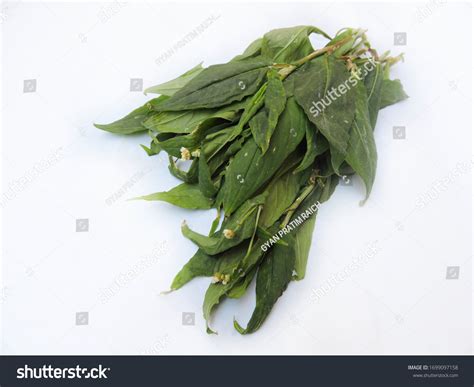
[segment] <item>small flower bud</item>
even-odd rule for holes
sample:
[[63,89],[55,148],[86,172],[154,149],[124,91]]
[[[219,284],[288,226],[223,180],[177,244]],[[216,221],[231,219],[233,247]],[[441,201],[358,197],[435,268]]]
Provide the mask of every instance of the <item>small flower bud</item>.
[[224,229],[223,232],[224,237],[227,239],[233,239],[235,235],[235,232],[233,230],[229,229]]
[[228,274],[224,275],[222,280],[222,284],[225,285],[230,281],[230,276],[231,275]]
[[221,282],[221,274],[219,273],[215,273],[212,278],[212,283],[217,283]]
[[189,160],[191,159],[191,155],[188,149],[184,147],[181,147],[180,149],[181,155],[181,159],[184,160]]

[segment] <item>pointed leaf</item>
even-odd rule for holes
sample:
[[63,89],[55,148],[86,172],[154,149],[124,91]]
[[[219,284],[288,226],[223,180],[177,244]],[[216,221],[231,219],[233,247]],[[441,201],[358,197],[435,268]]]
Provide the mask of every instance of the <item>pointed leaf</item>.
[[198,250],[190,260],[186,264],[175,277],[171,285],[171,290],[176,290],[180,288],[190,281],[194,278],[202,276],[206,276],[211,277],[214,273],[214,269],[217,259],[204,253],[202,250]]
[[204,70],[170,98],[158,107],[157,110],[162,111],[174,111],[220,107],[231,103],[235,101],[241,101],[244,97],[254,94],[260,86],[267,71],[267,66],[271,63],[262,61],[247,60],[243,61],[230,62],[226,64],[211,66]]
[[109,124],[93,124],[97,128],[106,131],[119,134],[130,134],[142,132],[146,131],[148,129],[142,123],[152,114],[153,114],[150,103],[154,103],[157,107],[168,98],[166,97],[159,97],[148,102],[144,105],[134,110],[130,113],[121,119]]
[[211,176],[211,172],[204,153],[201,153],[199,160],[199,187],[204,196],[211,198],[213,198],[217,192],[217,188],[212,180]]
[[[239,333],[244,334],[254,333],[264,322],[277,300],[286,289],[288,284],[291,280],[295,262],[294,245],[294,241],[287,247],[276,244],[266,256],[259,268],[257,275],[256,292],[256,306],[248,324],[245,329],[240,326],[236,320],[234,320],[234,326]],[[292,239],[288,235],[286,239]]]
[[317,136],[317,131],[313,124],[309,124],[306,129],[306,137],[305,135],[306,143],[306,150],[305,155],[299,166],[295,169],[294,173],[300,172],[307,168],[313,164],[315,159],[318,155],[319,150],[317,145],[322,136]]
[[175,94],[179,90],[183,87],[191,80],[204,70],[201,63],[191,69],[175,79],[158,85],[147,88],[144,92],[145,94],[150,93],[160,94],[162,95],[171,96]]
[[356,94],[356,109],[355,118],[350,133],[349,145],[347,151],[346,161],[363,180],[366,187],[366,195],[365,200],[369,197],[375,177],[377,160],[377,155],[375,142],[372,128],[369,117],[367,94],[365,87],[360,81],[355,88]]
[[319,57],[303,66],[295,74],[294,80],[295,84],[294,93],[296,100],[305,111],[307,116],[335,149],[345,155],[349,137],[349,132],[355,113],[355,104],[353,88],[357,80],[351,77],[342,61],[335,60],[332,56],[325,55]]
[[274,224],[282,215],[287,208],[294,202],[300,190],[300,184],[301,174],[296,174],[289,170],[285,175],[274,181],[268,186],[267,190],[269,193],[261,214],[259,223],[262,227],[267,228]]
[[[226,250],[239,244],[253,235],[256,223],[257,207],[261,205],[265,202],[266,195],[260,195],[247,201],[231,216],[222,224],[221,229],[209,237],[198,233],[192,230],[185,224],[182,225],[182,234],[189,239],[207,254],[214,255]],[[224,230],[232,230],[234,235],[231,239],[224,235]]]
[[210,285],[205,295],[203,306],[203,315],[207,325],[207,333],[217,333],[209,327],[209,325],[212,312],[220,302],[231,290],[239,281],[255,268],[263,255],[263,252],[260,247],[261,241],[257,241],[252,248],[243,258],[234,272],[234,275],[231,275],[230,280],[227,284],[217,283]]
[[286,102],[286,95],[284,87],[279,75],[275,70],[273,70],[268,72],[267,76],[268,80],[264,101],[264,109],[254,116],[249,123],[252,133],[257,144],[261,149],[264,154],[268,148],[271,138],[278,121],[279,116],[284,110]]
[[263,38],[258,38],[250,44],[242,54],[237,56],[232,59],[232,61],[245,60],[243,59],[253,58],[259,56],[261,53],[262,42]]
[[405,92],[401,83],[398,79],[394,80],[384,79],[382,85],[380,105],[380,109],[396,103],[408,98],[408,96]]
[[166,192],[160,192],[135,198],[150,201],[164,201],[182,208],[193,209],[207,209],[211,208],[213,204],[213,200],[204,196],[199,189],[198,185],[194,185],[183,183]]
[[222,108],[176,111],[172,111],[156,112],[148,117],[143,123],[146,128],[159,133],[166,133],[187,134],[192,132],[200,124],[206,119],[217,118],[231,122],[235,120],[239,117],[239,113],[245,106],[244,101],[240,101]]
[[312,52],[313,48],[308,37],[312,33],[317,33],[329,39],[331,38],[323,31],[313,26],[297,26],[295,27],[276,29],[265,34],[263,38],[261,51],[262,55],[272,58],[277,63],[291,63],[306,56]]
[[364,80],[368,96],[368,106],[370,121],[373,130],[374,129],[380,108],[381,96],[382,96],[383,72],[382,66],[378,63],[374,64],[374,68],[369,72]]

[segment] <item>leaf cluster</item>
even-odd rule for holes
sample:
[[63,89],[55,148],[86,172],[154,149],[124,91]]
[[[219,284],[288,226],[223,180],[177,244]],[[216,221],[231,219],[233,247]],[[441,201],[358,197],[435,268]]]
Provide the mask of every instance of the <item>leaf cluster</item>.
[[[401,57],[380,56],[370,45],[364,31],[350,28],[342,30],[333,38],[314,26],[298,26],[273,30],[251,43],[245,51],[227,63],[203,68],[200,64],[174,80],[148,88],[146,92],[160,95],[116,122],[106,125],[95,125],[100,129],[119,134],[148,132],[151,138],[150,147],[142,146],[150,156],[165,151],[169,156],[169,172],[183,182],[171,190],[143,196],[144,200],[159,200],[187,209],[217,209],[217,215],[207,235],[198,234],[183,222],[182,234],[197,246],[198,250],[172,281],[171,290],[179,289],[194,278],[204,276],[214,278],[204,297],[203,312],[210,333],[209,323],[212,312],[224,298],[240,298],[256,276],[256,304],[254,312],[245,328],[234,320],[235,329],[242,334],[254,333],[264,322],[276,302],[291,281],[304,279],[317,211],[309,210],[329,199],[335,189],[341,175],[358,174],[365,184],[367,200],[374,182],[377,162],[377,152],[373,134],[379,110],[407,98],[399,80],[389,79],[390,68]],[[315,50],[308,37],[315,32],[328,39],[328,44]],[[184,160],[190,160],[191,166],[186,170],[181,167]]]

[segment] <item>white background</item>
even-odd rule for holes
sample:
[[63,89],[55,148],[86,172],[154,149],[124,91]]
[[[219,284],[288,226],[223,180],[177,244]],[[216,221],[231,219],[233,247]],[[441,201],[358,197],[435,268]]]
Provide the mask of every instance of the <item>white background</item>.
[[[290,3],[268,4],[142,4],[6,3],[2,5],[2,223],[2,352],[8,354],[461,354],[472,353],[471,146],[471,4],[421,3],[379,4]],[[359,179],[351,186],[341,186],[319,213],[305,281],[291,283],[258,333],[242,337],[232,327],[233,315],[244,325],[253,311],[253,293],[238,301],[225,301],[212,319],[219,336],[206,335],[200,307],[209,279],[195,280],[176,293],[163,296],[174,275],[194,252],[196,247],[179,234],[183,218],[194,228],[205,233],[215,213],[209,212],[194,213],[157,202],[125,201],[131,197],[169,189],[178,183],[167,171],[165,155],[149,158],[138,145],[149,142],[146,135],[122,137],[94,129],[92,122],[107,123],[120,117],[149,99],[140,92],[130,92],[130,78],[142,78],[145,87],[171,79],[202,61],[207,65],[225,62],[243,50],[247,44],[270,29],[312,23],[332,34],[346,26],[366,28],[377,51],[405,52],[406,62],[395,66],[392,77],[401,79],[410,99],[381,111],[375,133],[379,156],[377,177],[370,200],[361,208],[358,204],[365,194]],[[157,65],[156,60],[209,17],[217,19],[204,31]],[[356,270],[349,270],[345,279],[328,286],[328,281],[361,256],[365,258]],[[392,126],[406,126],[406,140],[392,139]],[[182,312],[196,312],[196,325],[182,326]],[[394,46],[394,32],[407,32],[407,46]],[[89,232],[75,232],[77,218],[89,218]],[[460,266],[459,280],[446,280],[447,266]],[[37,92],[23,93],[24,80],[37,79]],[[89,312],[89,325],[76,325],[76,312]],[[377,240],[378,253],[368,258],[368,245]],[[12,195],[14,181],[27,181]],[[326,295],[316,298],[315,291],[324,287]],[[459,172],[458,163],[469,166]],[[423,207],[418,204],[430,194]],[[119,198],[109,205],[109,197]]]

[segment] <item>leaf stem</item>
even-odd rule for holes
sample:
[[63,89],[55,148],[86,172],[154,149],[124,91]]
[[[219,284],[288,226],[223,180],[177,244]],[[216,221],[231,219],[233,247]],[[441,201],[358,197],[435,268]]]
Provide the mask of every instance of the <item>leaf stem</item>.
[[249,254],[251,249],[252,249],[254,240],[258,226],[260,215],[263,208],[263,206],[261,205],[259,205],[258,210],[256,217],[255,227],[248,247],[247,254]]
[[320,49],[314,51],[308,55],[302,58],[295,62],[291,65],[287,67],[282,68],[279,72],[280,76],[284,79],[296,69],[311,60],[317,57],[326,53],[331,53],[339,47],[349,42],[354,36],[349,36],[331,45],[326,46]]

